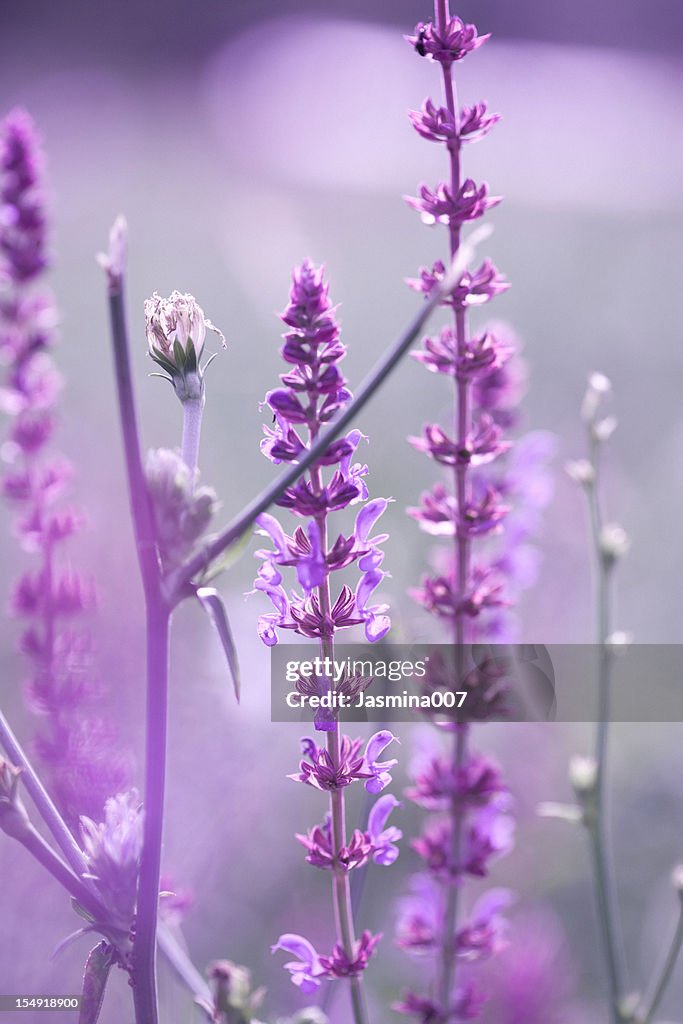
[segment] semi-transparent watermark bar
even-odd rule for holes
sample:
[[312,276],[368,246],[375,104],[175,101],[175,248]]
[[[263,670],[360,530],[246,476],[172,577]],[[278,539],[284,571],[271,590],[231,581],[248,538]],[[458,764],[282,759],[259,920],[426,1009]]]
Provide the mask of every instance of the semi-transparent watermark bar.
[[[271,705],[273,722],[323,722],[337,718],[344,722],[417,721],[423,719],[475,721],[542,721],[593,722],[597,720],[600,665],[605,650],[596,645],[492,644],[336,645],[333,657],[323,657],[317,644],[279,644],[271,649]],[[609,720],[616,722],[683,721],[683,645],[619,644],[607,649],[607,668],[610,678]]]

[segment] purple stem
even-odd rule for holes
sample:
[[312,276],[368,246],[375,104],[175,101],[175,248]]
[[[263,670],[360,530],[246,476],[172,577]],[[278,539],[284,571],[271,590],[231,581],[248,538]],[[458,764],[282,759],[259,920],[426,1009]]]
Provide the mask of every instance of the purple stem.
[[[459,528],[468,493],[467,462],[458,460],[454,468],[454,487],[456,499],[455,559],[457,570],[457,584],[454,638],[455,646],[456,679],[458,685],[463,675],[464,662],[463,658],[465,635],[463,615],[456,610],[466,593],[470,553],[469,535]],[[441,1007],[449,1007],[455,979],[454,943],[458,925],[459,889],[458,884],[450,884],[447,889],[443,918],[442,945],[437,990]],[[450,64],[442,63],[445,104],[457,129],[448,144],[452,195],[457,196],[461,186],[460,151],[461,142],[458,132],[458,112],[456,92]],[[469,381],[456,375],[454,426],[459,450],[465,450],[470,426],[470,406]],[[463,811],[455,797],[450,808],[452,823],[452,859],[455,866],[460,862],[463,826]],[[467,733],[465,725],[455,731],[452,755],[454,773],[459,774],[467,755]],[[454,326],[459,357],[465,357],[467,344],[467,326],[465,309],[454,307]],[[435,16],[438,30],[443,35],[450,17],[448,0],[435,0]],[[460,224],[452,217],[449,223],[450,260],[455,260],[460,248]]]
[[159,1024],[156,970],[156,940],[165,783],[168,672],[168,649],[170,609],[163,598],[153,519],[141,458],[136,406],[134,399],[122,279],[109,288],[109,304],[119,409],[126,463],[130,501],[139,564],[146,601],[146,625],[147,663],[144,826],[132,960],[132,981],[137,1024]]
[[[353,961],[356,941],[349,877],[339,861],[339,853],[346,844],[346,826],[345,801],[343,788],[330,790],[330,807],[332,842],[335,859],[332,882],[337,938],[349,961]],[[349,977],[350,991],[354,1024],[367,1024],[368,1018],[362,976]],[[339,765],[341,738],[339,720],[335,719],[333,730],[327,733],[327,749],[333,765]],[[326,574],[324,581],[318,588],[318,593],[323,622],[327,624],[330,620],[331,603],[330,598],[329,578]],[[333,632],[328,636],[321,636],[320,645],[322,657],[334,661],[334,638]],[[322,552],[327,552],[327,513],[317,519]],[[322,484],[319,466],[312,466],[310,472],[311,483],[317,492],[321,492]],[[314,427],[310,436],[311,443],[315,443],[317,431]]]

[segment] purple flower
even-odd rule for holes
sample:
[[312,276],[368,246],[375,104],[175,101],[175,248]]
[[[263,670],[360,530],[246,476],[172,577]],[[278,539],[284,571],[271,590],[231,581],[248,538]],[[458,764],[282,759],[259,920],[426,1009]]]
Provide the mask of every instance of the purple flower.
[[42,175],[42,160],[33,121],[25,111],[17,109],[10,113],[3,123],[0,144],[0,252],[4,265],[14,281],[21,284],[33,280],[47,267],[46,236],[46,220],[40,183]]
[[371,793],[379,793],[391,783],[390,769],[398,763],[396,759],[381,762],[377,760],[384,750],[393,742],[398,742],[397,738],[388,730],[379,730],[368,741],[365,749],[363,761],[363,768],[369,777],[365,784],[366,790]]
[[63,553],[66,542],[83,526],[84,517],[80,510],[57,505],[73,472],[67,462],[49,449],[58,417],[56,409],[62,382],[52,359],[59,317],[51,292],[42,286],[42,276],[49,265],[47,208],[43,183],[43,160],[33,122],[26,112],[15,110],[0,125],[0,408],[10,419],[3,451],[5,464],[0,479],[1,494],[13,505],[15,534],[22,549],[35,562],[14,585],[10,602],[13,613],[29,619],[19,644],[30,665],[25,693],[30,708],[40,715],[41,728],[34,742],[43,766],[48,772],[50,789],[69,825],[76,829],[80,813],[100,816],[106,797],[127,787],[130,767],[127,756],[116,749],[115,731],[93,712],[94,697],[103,695],[89,637],[73,620],[95,604],[93,583],[74,570]]
[[339,758],[336,764],[327,749],[319,746],[312,740],[305,738],[301,741],[304,757],[299,766],[299,772],[288,776],[294,781],[298,781],[324,791],[338,790],[349,785],[357,779],[365,780],[374,777],[366,764],[365,755],[361,754],[362,741],[360,739],[352,740],[347,736],[342,736],[341,741]]
[[284,966],[291,974],[292,983],[301,989],[304,994],[314,993],[319,987],[322,979],[329,976],[329,972],[322,964],[321,959],[310,942],[300,935],[287,933],[280,936],[278,940],[271,948],[271,953],[282,950],[293,955],[297,959],[287,962]]
[[317,825],[305,835],[297,834],[296,838],[308,851],[306,859],[312,865],[324,870],[332,870],[339,866],[346,872],[367,862],[376,847],[369,832],[363,832],[358,829],[354,830],[349,842],[335,852],[333,844],[330,816],[328,815],[322,825]]
[[438,945],[442,916],[442,893],[441,888],[435,878],[427,874],[419,874],[412,877],[410,885],[410,895],[400,901],[396,941],[398,946],[416,955],[421,955],[434,952]]
[[445,142],[456,137],[457,133],[454,117],[446,107],[437,107],[430,99],[426,99],[420,111],[409,111],[408,116],[413,126],[420,135],[429,141]]
[[132,790],[109,799],[105,805],[105,821],[97,824],[87,817],[81,816],[81,831],[84,851],[88,866],[88,877],[93,879],[103,900],[119,925],[127,931],[132,923],[135,907],[140,857],[142,849],[143,827],[143,814],[137,791]]
[[478,754],[472,754],[462,766],[454,766],[451,761],[439,756],[432,757],[423,768],[415,773],[413,786],[406,790],[406,796],[414,802],[430,811],[445,810],[454,804],[470,809],[484,805],[497,795],[506,791],[498,766],[488,758]]
[[472,179],[466,179],[455,195],[448,184],[439,183],[434,191],[424,184],[420,185],[418,197],[405,197],[407,204],[422,214],[422,221],[429,225],[436,224],[459,225],[483,216],[486,211],[501,202],[501,197],[489,196],[488,184],[484,183],[478,187]]
[[494,955],[504,948],[508,924],[501,914],[512,904],[514,898],[511,892],[505,889],[490,889],[479,898],[472,909],[468,921],[456,934],[457,954],[468,960],[476,960]]
[[374,862],[383,866],[388,866],[394,863],[399,855],[399,850],[394,844],[402,838],[403,832],[394,826],[386,827],[387,820],[392,811],[402,805],[392,794],[387,794],[376,801],[369,815],[367,832],[372,843],[373,850],[372,854]]
[[366,929],[356,943],[352,956],[348,956],[340,943],[336,944],[329,957],[320,957],[320,962],[333,978],[346,978],[359,976],[366,969],[369,959],[373,956],[377,946],[382,937],[381,933],[374,935]]
[[470,106],[464,106],[460,112],[459,125],[459,137],[462,142],[471,142],[478,141],[487,135],[492,128],[500,119],[500,114],[489,114],[486,102],[480,102]]
[[464,23],[459,17],[451,17],[443,27],[436,26],[431,22],[417,24],[413,36],[405,37],[420,56],[425,56],[448,67],[454,62],[461,60],[468,54],[477,49],[490,38],[490,34],[479,36],[475,25]]
[[423,437],[410,437],[410,441],[417,450],[424,452],[443,465],[454,466],[458,465],[477,466],[490,461],[510,448],[510,443],[502,440],[502,431],[489,414],[483,413],[462,443],[449,437],[437,423],[425,426]]

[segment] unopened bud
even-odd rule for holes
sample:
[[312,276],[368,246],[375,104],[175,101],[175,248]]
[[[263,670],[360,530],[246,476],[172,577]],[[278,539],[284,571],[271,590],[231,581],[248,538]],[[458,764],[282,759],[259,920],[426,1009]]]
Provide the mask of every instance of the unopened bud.
[[672,883],[681,900],[683,900],[683,864],[679,864],[674,869],[671,877]]
[[613,435],[618,423],[617,418],[613,416],[609,416],[595,422],[591,428],[593,436],[598,442],[605,442]]
[[216,494],[210,487],[196,487],[196,474],[192,474],[178,452],[166,449],[157,449],[149,452],[146,465],[146,476],[154,513],[157,539],[163,556],[171,562],[181,561],[208,526],[217,504]]
[[225,337],[205,316],[203,311],[192,295],[173,291],[168,298],[163,298],[156,292],[144,304],[149,355],[166,373],[181,401],[197,401],[203,397],[203,371],[199,364],[205,342],[207,329],[217,334],[225,347]]
[[631,543],[628,535],[624,529],[617,523],[605,524],[601,531],[599,540],[600,548],[604,561],[608,564],[612,564],[622,557],[628,552]]
[[27,813],[18,793],[18,786],[21,769],[0,758],[0,829],[13,838],[21,840],[32,829]]
[[605,642],[608,647],[616,654],[624,653],[628,647],[633,643],[633,634],[626,631],[613,631],[607,638]]
[[118,216],[110,230],[108,252],[97,254],[97,261],[107,275],[110,292],[116,292],[120,290],[126,269],[128,233],[127,222],[123,216]]
[[592,757],[577,755],[570,760],[569,775],[570,782],[578,797],[583,798],[593,793],[597,783],[597,764]]
[[592,485],[595,480],[595,470],[591,463],[586,459],[579,459],[570,461],[566,463],[566,471],[572,480],[578,484],[587,487]]
[[581,416],[584,421],[588,423],[592,422],[604,397],[611,389],[611,383],[605,375],[596,372],[589,375],[588,386],[583,401],[581,409]]

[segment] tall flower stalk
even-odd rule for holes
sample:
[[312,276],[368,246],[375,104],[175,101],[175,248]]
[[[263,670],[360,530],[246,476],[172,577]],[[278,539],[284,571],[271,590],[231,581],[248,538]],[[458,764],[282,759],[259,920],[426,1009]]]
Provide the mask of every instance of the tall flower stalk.
[[[499,481],[486,467],[511,447],[502,437],[506,422],[498,402],[490,399],[485,383],[496,373],[499,379],[515,347],[491,329],[473,338],[468,321],[469,308],[484,304],[508,287],[491,262],[486,259],[477,270],[466,272],[441,304],[449,309],[450,321],[437,338],[428,338],[416,357],[430,370],[453,378],[454,411],[451,432],[433,423],[425,427],[422,437],[412,439],[414,446],[450,470],[450,488],[439,482],[411,513],[428,533],[452,537],[452,544],[435,575],[426,577],[415,594],[421,605],[448,625],[454,648],[452,662],[431,660],[429,685],[457,689],[467,666],[465,645],[477,639],[496,638],[494,618],[506,604],[504,566],[483,548],[475,559],[474,543],[499,531],[509,508],[504,502]],[[507,851],[511,844],[509,796],[495,764],[470,750],[469,723],[462,717],[450,723],[450,752],[438,753],[417,768],[408,796],[432,814],[421,837],[413,844],[424,863],[426,874],[418,876],[400,919],[398,942],[411,953],[429,953],[435,970],[427,993],[408,992],[396,1009],[427,1024],[478,1017],[485,996],[470,982],[461,981],[456,966],[493,954],[499,946],[503,929],[501,913],[511,899],[505,890],[490,890],[464,915],[461,895],[466,877],[485,877],[491,860]],[[463,177],[461,158],[464,144],[482,139],[499,119],[482,103],[459,109],[452,67],[489,38],[450,14],[446,0],[436,0],[434,22],[419,23],[409,41],[418,54],[441,66],[443,104],[428,100],[409,116],[420,137],[446,146],[450,177],[433,188],[421,184],[417,197],[406,198],[427,224],[447,227],[450,262],[458,258],[464,225],[481,217],[501,199],[490,195],[488,186]],[[497,675],[495,659],[481,664],[481,711],[467,716],[487,718]],[[441,261],[423,269],[411,285],[428,296],[443,277],[445,264]]]
[[541,808],[541,812],[583,822],[589,839],[599,926],[607,979],[610,1020],[616,1024],[650,1024],[665,993],[683,945],[683,874],[679,865],[671,880],[679,898],[678,921],[650,989],[646,995],[632,994],[629,990],[618,909],[618,898],[613,872],[608,806],[609,728],[612,704],[614,657],[630,640],[630,635],[614,629],[614,575],[617,565],[630,549],[630,539],[619,523],[607,520],[604,512],[603,477],[604,446],[617,426],[616,418],[604,410],[611,392],[610,380],[602,373],[592,373],[589,378],[581,409],[581,418],[586,431],[587,457],[568,463],[567,472],[582,488],[586,498],[591,544],[594,587],[595,645],[597,656],[597,716],[594,756],[575,756],[570,763],[570,779],[579,804],[578,811],[550,804]]
[[118,748],[116,731],[95,713],[95,703],[103,691],[94,662],[91,637],[82,619],[94,603],[94,585],[70,565],[64,550],[85,521],[82,513],[61,503],[71,475],[71,466],[54,449],[61,381],[51,354],[57,339],[57,309],[44,280],[49,264],[46,204],[43,186],[42,156],[32,120],[23,111],[14,111],[5,120],[0,131],[0,351],[4,366],[0,395],[0,408],[9,416],[10,424],[3,450],[2,493],[15,509],[15,528],[22,550],[33,560],[35,567],[22,573],[13,588],[10,601],[11,612],[25,623],[19,644],[31,667],[25,692],[29,706],[43,722],[35,743],[60,808],[73,826],[81,814],[100,815],[106,799],[126,786],[130,772],[129,758]]
[[[295,486],[286,489],[277,502],[300,520],[292,535],[287,535],[273,515],[261,515],[259,529],[274,545],[257,553],[263,561],[254,587],[268,596],[276,610],[261,616],[258,633],[268,647],[278,642],[278,630],[285,629],[318,641],[321,658],[334,659],[335,638],[341,630],[362,625],[369,643],[383,638],[390,626],[386,605],[370,603],[384,577],[382,544],[387,535],[370,536],[387,505],[386,499],[369,500],[365,479],[368,467],[352,460],[363,437],[356,429],[332,443]],[[281,935],[273,949],[289,951],[295,958],[286,965],[294,983],[307,993],[318,988],[322,979],[346,979],[349,983],[354,1024],[368,1021],[362,975],[381,937],[368,931],[356,937],[348,872],[372,860],[385,866],[396,860],[399,831],[385,824],[397,801],[390,794],[379,798],[371,809],[366,830],[355,829],[350,836],[346,824],[345,789],[361,780],[369,793],[380,793],[391,780],[389,772],[395,761],[380,761],[383,751],[395,738],[385,729],[373,735],[362,751],[361,742],[342,734],[337,715],[319,716],[315,727],[327,735],[324,747],[308,737],[302,741],[303,760],[292,779],[328,794],[329,812],[322,823],[298,838],[306,849],[308,863],[331,873],[337,942],[330,955],[319,955],[306,938],[291,934]],[[351,397],[339,365],[345,353],[322,271],[305,262],[294,274],[289,304],[281,316],[287,327],[281,355],[294,368],[281,376],[282,386],[266,396],[275,421],[261,445],[263,453],[275,463],[295,462],[314,444],[324,426]],[[330,516],[351,506],[359,506],[352,533],[331,536]],[[355,563],[361,574],[354,593],[346,584],[332,590],[331,576]],[[321,695],[330,687],[328,678],[303,678],[298,685]],[[294,567],[300,590],[286,592],[281,568]],[[348,693],[357,692],[363,681],[349,677],[341,684]]]

